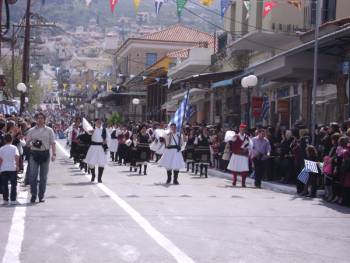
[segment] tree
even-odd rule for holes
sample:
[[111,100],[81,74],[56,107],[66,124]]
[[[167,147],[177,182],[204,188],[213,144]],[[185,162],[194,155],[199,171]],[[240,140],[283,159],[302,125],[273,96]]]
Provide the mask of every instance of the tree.
[[107,122],[108,122],[109,125],[116,125],[122,123],[123,119],[122,118],[119,114],[119,113],[116,112],[112,114],[110,118],[109,118]]

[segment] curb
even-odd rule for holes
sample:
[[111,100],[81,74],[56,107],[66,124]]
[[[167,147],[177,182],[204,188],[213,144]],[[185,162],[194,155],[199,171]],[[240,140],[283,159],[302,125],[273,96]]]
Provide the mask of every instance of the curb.
[[[296,188],[293,186],[276,183],[262,181],[262,188],[273,191],[286,194],[295,195],[296,193]],[[227,179],[231,181],[232,179],[232,175],[228,173],[226,173],[212,169],[208,169],[208,175],[215,177],[217,177]],[[254,186],[254,181],[252,178],[248,177],[246,180],[247,185]],[[238,182],[240,182],[240,177],[238,177]]]

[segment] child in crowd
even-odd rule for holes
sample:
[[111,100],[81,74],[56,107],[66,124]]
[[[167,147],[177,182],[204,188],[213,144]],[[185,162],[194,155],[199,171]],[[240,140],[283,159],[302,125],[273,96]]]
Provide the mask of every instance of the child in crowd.
[[2,190],[3,188],[3,193],[4,205],[9,204],[9,195],[8,182],[11,181],[11,191],[10,198],[12,204],[16,204],[17,192],[17,173],[19,169],[19,157],[20,159],[18,148],[11,144],[13,140],[11,134],[6,134],[4,138],[5,145],[0,148],[0,167],[1,175],[0,175]]

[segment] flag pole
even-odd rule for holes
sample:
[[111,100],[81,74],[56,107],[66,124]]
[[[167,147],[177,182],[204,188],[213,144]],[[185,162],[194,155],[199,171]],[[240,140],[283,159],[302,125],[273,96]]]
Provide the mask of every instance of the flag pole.
[[189,99],[190,84],[188,84],[187,87],[186,94],[185,109],[184,113],[182,117],[181,126],[180,134],[179,138],[180,136],[180,140],[179,144],[181,141],[181,137],[182,133],[181,129],[182,130],[185,117],[187,113],[187,107]]

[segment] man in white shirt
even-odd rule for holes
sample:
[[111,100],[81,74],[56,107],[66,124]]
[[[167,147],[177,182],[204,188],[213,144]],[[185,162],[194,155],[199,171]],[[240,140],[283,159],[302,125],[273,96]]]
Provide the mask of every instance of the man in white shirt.
[[19,152],[16,146],[12,145],[12,136],[9,134],[5,134],[4,139],[5,145],[0,148],[0,167],[1,173],[0,177],[3,190],[3,194],[4,204],[9,204],[9,196],[8,181],[12,182],[11,183],[11,191],[10,198],[12,203],[15,204],[17,196],[17,173],[19,169]]
[[[46,116],[42,113],[37,113],[35,116],[36,122],[36,126],[29,130],[26,136],[26,143],[29,148],[30,146],[30,158],[29,162],[30,170],[31,198],[31,203],[35,203],[38,195],[39,199],[39,202],[45,202],[44,197],[46,189],[47,179],[48,174],[49,170],[50,156],[50,147],[51,149],[51,161],[55,161],[56,157],[56,148],[55,135],[52,129],[45,125],[46,121]],[[38,194],[38,177],[40,173],[39,190]]]

